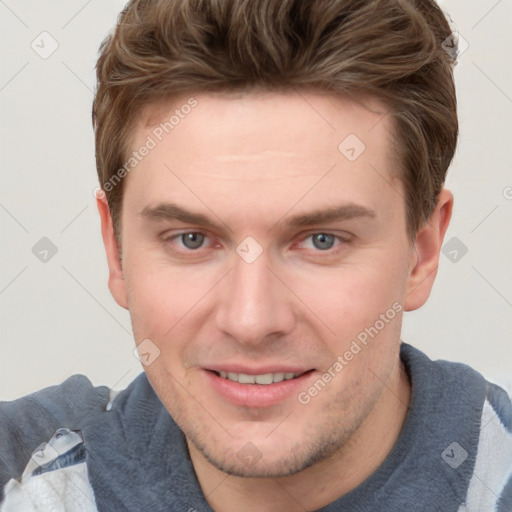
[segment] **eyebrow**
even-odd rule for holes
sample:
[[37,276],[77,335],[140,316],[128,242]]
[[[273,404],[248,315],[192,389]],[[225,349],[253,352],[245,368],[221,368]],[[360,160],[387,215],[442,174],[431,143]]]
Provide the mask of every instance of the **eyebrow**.
[[[353,203],[347,203],[338,206],[324,209],[318,209],[313,211],[292,216],[284,220],[276,222],[277,225],[281,223],[288,228],[294,228],[311,226],[323,223],[328,223],[337,221],[350,220],[356,218],[376,218],[376,213],[373,209]],[[138,214],[151,221],[168,220],[176,220],[185,223],[195,224],[207,228],[214,230],[222,230],[223,226],[200,213],[190,211],[174,203],[161,203],[155,206],[147,206]]]

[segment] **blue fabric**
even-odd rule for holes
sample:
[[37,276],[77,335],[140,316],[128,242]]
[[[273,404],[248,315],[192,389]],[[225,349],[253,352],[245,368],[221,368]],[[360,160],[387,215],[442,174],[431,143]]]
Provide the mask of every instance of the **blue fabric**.
[[512,433],[512,407],[510,399],[505,391],[500,387],[492,383],[487,383],[487,398],[503,426],[507,429],[508,432]]
[[108,396],[109,388],[105,386],[93,387],[89,379],[82,375],[74,375],[59,385],[49,387],[13,401],[0,401],[0,496],[6,481],[10,478],[20,479],[24,469],[33,451],[43,442],[48,442],[57,430],[62,427],[79,430],[102,412]]
[[502,493],[500,496],[498,503],[498,507],[497,512],[512,512],[512,476],[511,476]]

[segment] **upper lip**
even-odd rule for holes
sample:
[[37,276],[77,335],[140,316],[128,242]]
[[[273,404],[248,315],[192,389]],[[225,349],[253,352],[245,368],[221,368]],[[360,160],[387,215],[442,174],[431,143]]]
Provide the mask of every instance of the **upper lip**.
[[254,368],[239,364],[225,364],[223,365],[213,365],[204,368],[219,373],[222,371],[229,373],[243,374],[248,375],[259,375],[279,373],[292,373],[300,375],[309,371],[313,368],[308,368],[296,366],[271,365]]

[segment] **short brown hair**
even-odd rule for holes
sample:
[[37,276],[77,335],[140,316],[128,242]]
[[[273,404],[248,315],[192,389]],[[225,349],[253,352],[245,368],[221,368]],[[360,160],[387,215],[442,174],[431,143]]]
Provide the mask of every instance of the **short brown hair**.
[[102,42],[97,67],[97,89],[93,105],[97,172],[111,211],[116,236],[120,241],[120,223],[124,179],[116,186],[104,186],[125,166],[130,134],[143,108],[154,102],[180,94],[198,91],[232,91],[252,89],[316,89],[342,95],[374,97],[384,103],[392,116],[401,178],[404,185],[408,235],[412,238],[434,209],[456,147],[458,128],[453,70],[453,53],[444,51],[442,44],[451,34],[450,27],[443,13],[433,0],[131,0],[120,14],[114,31]]

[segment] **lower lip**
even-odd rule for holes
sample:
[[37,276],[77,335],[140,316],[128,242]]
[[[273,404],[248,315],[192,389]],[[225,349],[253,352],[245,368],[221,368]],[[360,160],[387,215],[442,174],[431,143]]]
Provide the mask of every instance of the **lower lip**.
[[279,403],[294,394],[297,395],[301,390],[307,390],[306,381],[309,380],[314,372],[309,371],[299,377],[267,385],[249,384],[241,384],[222,377],[212,371],[204,370],[207,379],[216,392],[226,399],[237,406],[252,407],[268,407]]

